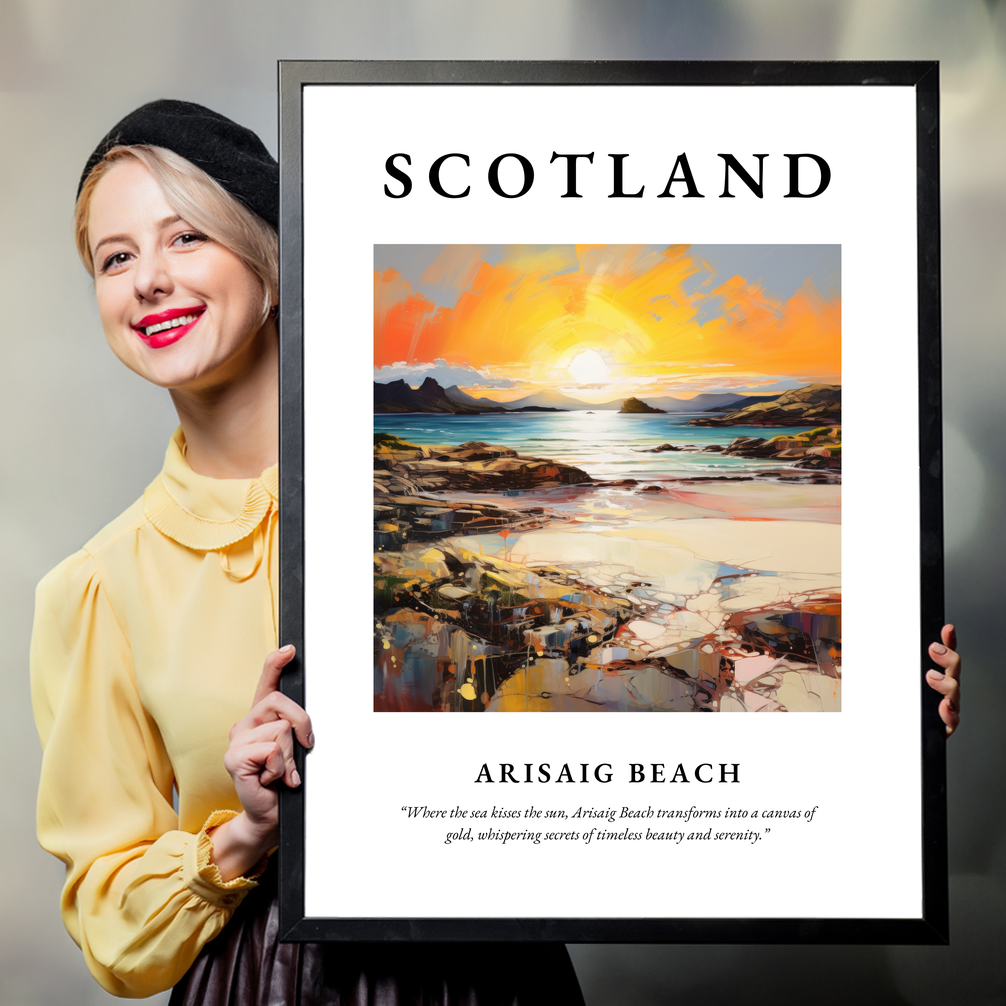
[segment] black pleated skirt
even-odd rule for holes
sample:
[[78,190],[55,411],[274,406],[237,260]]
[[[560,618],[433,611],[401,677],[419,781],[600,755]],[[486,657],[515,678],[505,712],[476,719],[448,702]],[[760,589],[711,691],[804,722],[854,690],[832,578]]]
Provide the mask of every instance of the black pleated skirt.
[[248,895],[223,932],[204,948],[183,980],[173,989],[169,1006],[584,1006],[581,990],[564,944],[485,943],[278,943],[278,914],[274,870],[269,870],[258,888]]

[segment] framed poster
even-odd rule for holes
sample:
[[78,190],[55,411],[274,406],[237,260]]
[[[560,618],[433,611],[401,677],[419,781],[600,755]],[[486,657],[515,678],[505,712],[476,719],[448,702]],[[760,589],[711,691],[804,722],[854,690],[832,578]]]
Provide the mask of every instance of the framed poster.
[[318,744],[300,763],[304,789],[282,794],[281,921],[287,938],[739,942],[945,942],[947,933],[943,730],[923,674],[942,620],[939,358],[938,75],[935,64],[281,63],[282,638],[299,646],[285,689],[311,712]]

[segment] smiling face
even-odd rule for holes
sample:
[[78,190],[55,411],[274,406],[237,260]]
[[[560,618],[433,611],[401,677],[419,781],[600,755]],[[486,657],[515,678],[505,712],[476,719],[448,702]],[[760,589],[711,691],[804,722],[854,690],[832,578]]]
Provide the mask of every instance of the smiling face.
[[120,360],[136,373],[161,387],[198,392],[238,379],[259,354],[262,340],[276,337],[273,324],[262,325],[263,286],[257,276],[235,253],[195,229],[175,213],[150,171],[136,159],[126,158],[113,163],[97,183],[90,201],[87,235],[94,266],[97,303],[107,341]]

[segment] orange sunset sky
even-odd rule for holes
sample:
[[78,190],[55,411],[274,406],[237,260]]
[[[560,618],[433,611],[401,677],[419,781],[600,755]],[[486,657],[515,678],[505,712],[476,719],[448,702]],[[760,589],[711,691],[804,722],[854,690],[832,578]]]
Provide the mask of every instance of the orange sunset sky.
[[641,246],[581,245],[529,246],[375,246],[374,297],[374,380],[384,382],[401,378],[416,387],[428,376],[504,403],[537,391],[555,391],[593,403],[623,395],[652,396],[728,391],[769,392],[820,381],[840,382],[841,362],[840,246]]

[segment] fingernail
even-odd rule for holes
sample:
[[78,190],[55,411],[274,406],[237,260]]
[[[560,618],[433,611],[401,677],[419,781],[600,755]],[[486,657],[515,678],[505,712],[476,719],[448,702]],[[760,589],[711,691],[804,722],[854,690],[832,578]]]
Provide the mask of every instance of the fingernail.
[[945,676],[944,674],[934,669],[930,669],[927,674],[932,678],[938,680],[942,680]]
[[294,648],[292,644],[287,644],[281,648],[279,652],[285,655],[292,652]]
[[291,776],[291,779],[294,787],[299,787],[301,784],[301,779],[298,771],[294,769]]
[[933,643],[930,648],[932,652],[939,654],[944,654],[947,652],[947,648],[943,644],[939,643]]
[[315,737],[312,731],[307,737],[306,744],[307,747],[313,747],[315,743]]

